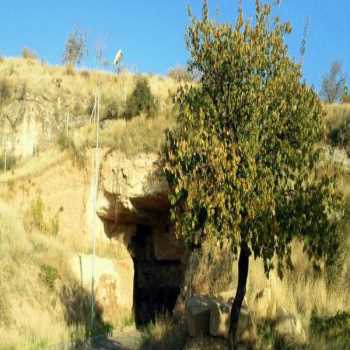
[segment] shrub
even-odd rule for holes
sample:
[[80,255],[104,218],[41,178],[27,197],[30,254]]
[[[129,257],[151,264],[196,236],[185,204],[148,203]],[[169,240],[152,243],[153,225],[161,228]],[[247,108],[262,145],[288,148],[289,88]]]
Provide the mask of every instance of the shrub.
[[119,118],[121,114],[120,110],[120,106],[116,99],[112,97],[106,98],[108,97],[103,97],[102,100],[103,114],[101,117],[102,120],[107,119],[117,119]]
[[74,66],[75,65],[69,64],[66,66],[66,70],[65,71],[67,75],[69,75],[74,76],[76,72]]
[[[11,154],[7,154],[6,157],[6,170],[8,171],[13,169],[16,165],[16,163],[17,161],[15,156]],[[0,157],[0,172],[4,172],[5,164],[5,156],[3,153]]]
[[341,102],[344,103],[350,103],[350,95],[343,95],[341,99]]
[[49,289],[52,290],[54,289],[55,282],[58,278],[58,270],[54,267],[50,265],[46,264],[44,264],[40,266],[40,272],[39,276],[42,281],[43,282],[44,282]]
[[78,166],[79,168],[83,168],[85,165],[86,159],[84,146],[79,146],[75,144],[73,139],[66,134],[65,130],[62,130],[58,137],[58,140],[57,140],[59,147],[61,151],[67,150],[74,164]]
[[11,85],[8,79],[4,78],[1,78],[0,81],[0,106],[11,97]]
[[154,117],[157,112],[159,107],[156,99],[153,95],[149,86],[148,82],[146,78],[143,77],[138,79],[135,87],[131,95],[127,98],[125,111],[124,114],[125,119],[129,119],[140,114],[141,113],[145,113],[148,118]]
[[340,147],[345,149],[348,155],[350,155],[350,118],[346,118],[340,125],[341,126],[331,129],[328,135],[328,138],[332,146]]
[[88,79],[90,78],[90,72],[86,70],[82,70],[80,73],[80,74],[83,78]]
[[321,317],[313,314],[310,321],[310,334],[314,337],[321,337],[325,338],[327,342],[331,342],[333,344],[345,344],[349,345],[350,341],[350,314],[347,312],[339,312],[333,316]]
[[22,56],[24,59],[31,60],[37,60],[37,58],[38,58],[36,53],[32,50],[28,48],[23,48],[22,51]]
[[[59,232],[59,218],[58,213],[51,217],[49,216],[48,212],[45,214],[46,209],[43,200],[39,194],[36,199],[32,200],[29,211],[29,217],[31,218],[29,224],[29,228],[33,228],[33,227],[37,229],[41,232],[45,233],[51,236],[57,236]],[[45,215],[49,217],[46,222]]]
[[44,219],[44,204],[40,195],[35,199],[31,201],[30,210],[32,220],[32,224],[33,226],[41,231],[45,231],[46,229],[46,225]]

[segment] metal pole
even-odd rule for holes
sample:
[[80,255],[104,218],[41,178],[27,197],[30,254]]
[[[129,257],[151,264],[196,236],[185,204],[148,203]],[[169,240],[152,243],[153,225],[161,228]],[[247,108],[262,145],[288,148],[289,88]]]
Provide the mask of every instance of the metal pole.
[[92,269],[91,292],[91,334],[94,330],[95,312],[95,266],[96,244],[96,226],[97,204],[96,206],[97,198],[98,181],[99,171],[99,119],[100,121],[99,114],[99,95],[95,94],[95,104],[96,110],[95,108],[96,116],[95,114],[96,132],[96,144],[94,162],[94,172],[93,195],[93,212],[92,235],[93,235],[92,240],[93,245],[92,246]]
[[7,168],[7,146],[6,137],[4,140],[4,173],[6,176]]

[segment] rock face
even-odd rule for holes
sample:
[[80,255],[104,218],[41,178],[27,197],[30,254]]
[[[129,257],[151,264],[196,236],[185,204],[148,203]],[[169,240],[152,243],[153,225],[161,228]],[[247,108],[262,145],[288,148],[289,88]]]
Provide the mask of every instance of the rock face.
[[168,188],[165,179],[157,175],[157,164],[158,156],[154,154],[141,154],[131,159],[127,158],[124,154],[113,152],[106,155],[103,164],[101,171],[101,179],[103,191],[99,196],[98,209],[98,215],[107,220],[112,219],[115,223],[122,224],[133,224],[149,222],[153,219],[158,222],[160,217],[150,217],[150,212],[163,214],[168,211],[169,207],[167,198]]
[[[158,156],[154,154],[140,154],[132,158],[128,158],[123,154],[116,152],[107,152],[102,161],[100,181],[97,203],[98,227],[101,232],[99,237],[106,237],[119,240],[128,248],[135,269],[134,290],[133,290],[135,319],[137,324],[143,324],[155,318],[157,312],[172,311],[179,293],[184,267],[181,261],[185,249],[177,242],[169,223],[169,214],[168,189],[167,182],[158,173]],[[92,205],[87,209],[92,211]]]
[[105,234],[109,237],[115,237],[124,241],[127,246],[137,233],[141,225],[150,227],[152,231],[155,257],[159,260],[180,260],[184,249],[178,245],[172,231],[169,226],[169,214],[168,189],[167,182],[158,173],[158,156],[154,154],[140,154],[133,158],[128,158],[123,154],[115,152],[107,153],[102,163],[101,176],[101,185],[97,205],[97,213],[104,223]]
[[[229,335],[231,304],[223,303],[215,299],[207,296],[192,296],[189,300],[186,306],[186,316],[188,333],[193,337],[203,336],[209,334],[216,337],[222,337],[228,339]],[[237,339],[239,343],[248,344],[254,343],[256,339],[256,328],[246,303],[244,302],[241,309],[237,332]]]
[[[133,296],[134,274],[134,268],[132,260],[128,258],[117,260],[113,260],[97,257],[96,256],[94,266],[94,286],[96,302],[102,312],[101,314],[104,322],[108,323],[115,324],[131,317],[133,310]],[[87,291],[91,291],[92,267],[92,255],[80,255],[72,258],[70,262],[71,269],[74,274],[76,279],[81,282],[82,287]]]

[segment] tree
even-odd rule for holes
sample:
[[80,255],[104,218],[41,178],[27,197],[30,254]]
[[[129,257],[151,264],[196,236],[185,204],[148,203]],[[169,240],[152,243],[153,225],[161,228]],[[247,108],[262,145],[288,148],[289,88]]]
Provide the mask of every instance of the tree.
[[158,110],[158,104],[156,99],[153,95],[148,82],[147,78],[142,77],[137,80],[136,85],[133,91],[126,101],[126,105],[124,115],[125,119],[130,119],[136,116],[141,113],[145,113],[147,118],[151,118],[154,117]]
[[63,57],[63,63],[69,65],[76,66],[74,65],[80,64],[83,58],[86,53],[86,34],[77,29],[70,33],[67,40],[65,45],[65,49]]
[[190,69],[200,72],[200,82],[195,85],[179,87],[174,99],[177,110],[177,126],[172,130],[167,130],[162,153],[162,168],[170,187],[171,216],[177,235],[191,246],[198,245],[209,237],[215,237],[222,242],[229,240],[235,261],[238,259],[238,284],[230,318],[230,345],[234,348],[236,331],[242,302],[245,296],[249,265],[249,259],[262,257],[266,274],[274,267],[273,260],[277,257],[277,270],[282,277],[284,267],[291,267],[291,243],[294,238],[304,242],[304,248],[317,268],[323,259],[328,265],[334,261],[340,244],[339,221],[343,213],[341,196],[335,192],[335,180],[319,163],[320,149],[317,145],[324,137],[322,105],[316,93],[302,81],[301,67],[290,59],[284,40],[285,35],[291,32],[291,25],[281,23],[277,17],[273,25],[269,22],[271,5],[262,5],[257,0],[254,26],[249,20],[245,21],[241,8],[235,25],[215,23],[209,19],[207,1],[203,6],[203,17],[200,21],[191,15],[191,24],[187,31],[187,46],[191,55]]
[[336,61],[332,63],[332,64],[329,72],[323,77],[320,94],[325,101],[329,103],[333,103],[337,101],[344,95],[344,91],[346,84],[346,77],[342,69],[342,64]]

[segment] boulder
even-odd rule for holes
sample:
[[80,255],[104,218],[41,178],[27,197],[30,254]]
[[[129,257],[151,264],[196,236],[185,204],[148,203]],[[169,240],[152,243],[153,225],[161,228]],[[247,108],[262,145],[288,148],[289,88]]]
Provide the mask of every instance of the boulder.
[[188,332],[190,336],[195,337],[201,336],[209,334],[209,325],[211,309],[214,305],[214,301],[210,298],[205,296],[192,296],[188,301],[186,307],[186,316],[187,326]]
[[[102,312],[103,321],[115,325],[132,315],[133,309],[133,294],[134,272],[133,262],[131,258],[115,259],[108,259],[99,257],[95,257],[94,270],[94,283],[96,303]],[[92,266],[92,255],[81,254],[72,258],[70,262],[71,269],[75,277],[80,283],[83,288],[89,293],[91,292]]]
[[230,313],[231,309],[230,305],[218,302],[214,302],[210,311],[210,335],[220,337],[228,338],[229,329],[230,325]]

